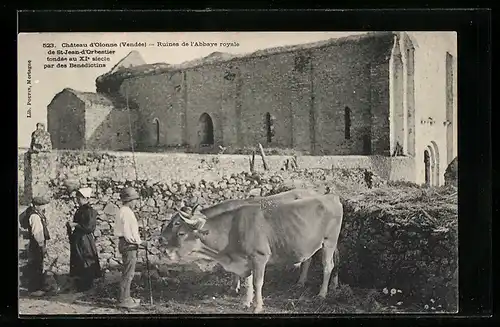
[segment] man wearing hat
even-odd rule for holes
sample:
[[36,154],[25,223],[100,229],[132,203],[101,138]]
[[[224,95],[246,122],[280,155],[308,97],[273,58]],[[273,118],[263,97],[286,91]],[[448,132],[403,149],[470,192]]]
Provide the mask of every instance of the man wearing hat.
[[73,222],[68,222],[68,229],[71,229],[70,240],[70,276],[75,277],[76,281],[77,291],[82,292],[88,291],[92,288],[94,279],[101,277],[101,269],[99,261],[98,253],[95,242],[94,233],[96,227],[98,212],[91,207],[89,202],[92,192],[92,188],[81,188],[76,193],[76,201],[79,207],[74,215]]
[[119,298],[119,306],[127,308],[133,308],[139,306],[141,300],[132,298],[130,294],[131,283],[134,276],[137,259],[137,253],[139,246],[146,247],[147,243],[142,241],[140,237],[137,218],[132,210],[136,208],[139,199],[139,195],[135,189],[131,187],[126,187],[121,192],[120,196],[122,204],[116,216],[114,233],[119,239],[119,251],[121,254],[123,263],[122,272],[122,279],[120,283]]
[[26,226],[29,232],[28,261],[27,273],[28,277],[28,289],[34,296],[40,296],[44,294],[43,288],[44,284],[43,268],[44,258],[46,254],[46,242],[51,238],[47,226],[47,221],[45,215],[45,208],[48,203],[50,203],[50,195],[46,193],[43,195],[34,197],[32,200],[32,204],[28,209],[26,213],[28,220]]

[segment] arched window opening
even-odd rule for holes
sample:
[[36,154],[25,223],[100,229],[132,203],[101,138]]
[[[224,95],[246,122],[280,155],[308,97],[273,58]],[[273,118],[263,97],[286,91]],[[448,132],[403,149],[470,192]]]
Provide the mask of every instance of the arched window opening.
[[214,132],[213,123],[212,119],[209,114],[205,113],[204,113],[200,116],[199,123],[199,127],[198,132],[199,142],[200,146],[206,146],[213,145],[214,143]]
[[425,175],[425,184],[426,186],[430,186],[431,180],[431,172],[430,155],[428,150],[425,150],[424,153],[424,157]]
[[272,137],[274,136],[274,132],[273,119],[270,113],[268,112],[267,114],[266,112],[265,119],[266,133],[267,143],[271,143],[272,141]]
[[159,146],[160,144],[160,124],[159,119],[155,118],[154,120],[155,140],[155,146]]
[[351,127],[351,111],[349,107],[345,107],[344,113],[345,129],[345,138],[346,140],[350,139],[351,135],[350,131]]

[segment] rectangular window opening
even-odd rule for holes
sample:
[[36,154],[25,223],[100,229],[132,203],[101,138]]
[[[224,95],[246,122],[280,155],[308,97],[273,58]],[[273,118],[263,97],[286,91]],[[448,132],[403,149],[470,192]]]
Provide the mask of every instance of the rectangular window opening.
[[345,139],[348,140],[351,138],[351,130],[350,132],[351,126],[351,111],[349,107],[345,107],[344,112],[345,130]]

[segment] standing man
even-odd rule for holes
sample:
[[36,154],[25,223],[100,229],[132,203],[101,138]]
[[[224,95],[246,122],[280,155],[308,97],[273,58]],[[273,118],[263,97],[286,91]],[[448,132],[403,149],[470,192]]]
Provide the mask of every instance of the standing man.
[[45,292],[43,291],[44,281],[43,271],[44,265],[44,258],[46,254],[46,242],[51,238],[47,227],[47,223],[45,215],[45,208],[48,203],[50,203],[50,197],[48,193],[43,194],[45,195],[34,197],[32,201],[32,205],[28,208],[25,214],[26,222],[23,227],[27,227],[29,234],[28,257],[28,265],[27,269],[28,281],[28,291],[34,296],[42,296]]
[[135,189],[131,187],[125,187],[120,194],[122,205],[119,210],[116,217],[114,234],[119,238],[119,251],[122,256],[123,265],[122,270],[122,279],[120,283],[119,296],[119,306],[126,308],[134,308],[140,305],[140,300],[130,297],[130,288],[134,276],[137,259],[137,253],[139,246],[147,247],[147,243],[142,241],[139,234],[138,222],[133,211],[137,206],[139,195]]
[[68,222],[68,229],[72,231],[70,235],[70,276],[76,277],[77,292],[84,292],[90,290],[93,285],[94,279],[101,277],[101,269],[99,261],[98,253],[95,242],[94,233],[97,222],[97,211],[90,206],[89,202],[92,192],[92,188],[80,188],[76,194],[76,201],[79,207],[74,216],[73,222]]

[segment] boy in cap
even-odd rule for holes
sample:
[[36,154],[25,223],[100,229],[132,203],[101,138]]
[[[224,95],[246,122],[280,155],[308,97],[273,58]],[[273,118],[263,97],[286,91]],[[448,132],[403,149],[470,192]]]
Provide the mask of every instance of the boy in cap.
[[76,193],[76,201],[79,207],[74,216],[73,222],[68,222],[69,227],[72,231],[70,237],[70,277],[76,277],[77,291],[82,292],[88,291],[92,288],[94,279],[101,277],[101,269],[99,261],[98,253],[95,242],[94,233],[97,222],[97,211],[90,206],[89,201],[92,194],[92,188],[81,188]]
[[122,279],[120,283],[119,298],[119,306],[127,308],[133,308],[139,306],[141,300],[130,297],[130,287],[134,276],[137,259],[137,253],[139,246],[146,247],[147,243],[142,241],[140,237],[137,219],[133,211],[136,207],[139,199],[139,195],[135,189],[131,187],[126,187],[121,192],[120,196],[122,203],[116,217],[114,234],[119,238],[119,252],[121,253],[123,262]]
[[46,242],[51,238],[47,227],[47,223],[45,215],[45,207],[51,201],[49,196],[47,193],[41,196],[37,196],[32,199],[32,204],[28,209],[26,213],[27,221],[27,227],[29,234],[28,257],[27,273],[28,277],[28,290],[35,296],[39,296],[44,295],[43,287],[44,283],[43,269],[44,265],[44,258],[46,254]]

